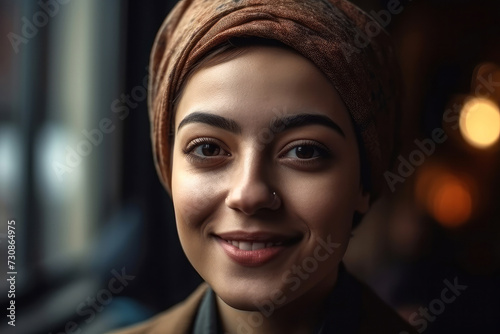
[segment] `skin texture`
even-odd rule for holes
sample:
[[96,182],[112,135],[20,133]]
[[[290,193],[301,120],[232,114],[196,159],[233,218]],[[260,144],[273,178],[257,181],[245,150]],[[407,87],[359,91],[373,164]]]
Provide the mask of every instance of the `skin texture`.
[[[339,265],[349,241],[354,211],[365,212],[369,209],[369,196],[361,188],[358,144],[349,115],[337,92],[325,76],[310,61],[294,52],[283,48],[266,46],[251,46],[232,59],[197,70],[187,82],[175,116],[175,135],[172,164],[172,195],[180,240],[187,257],[198,272],[212,286],[218,297],[218,306],[225,332],[238,333],[249,327],[260,333],[273,332],[303,333],[311,331],[317,319],[322,299],[334,286]],[[243,266],[228,257],[215,235],[234,231],[274,233],[297,239],[268,262],[257,266]],[[310,124],[281,131],[286,123],[271,124],[278,118],[298,114],[324,115],[339,126],[340,131],[323,124]],[[201,122],[180,123],[196,111],[221,116],[236,123],[240,131],[234,132]],[[337,245],[332,253],[321,247],[324,242]],[[273,191],[280,197],[274,200]]]

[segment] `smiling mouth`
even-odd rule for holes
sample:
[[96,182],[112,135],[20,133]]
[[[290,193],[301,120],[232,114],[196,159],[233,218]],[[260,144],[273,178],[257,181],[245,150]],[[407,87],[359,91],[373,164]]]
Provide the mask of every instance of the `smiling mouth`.
[[277,247],[282,246],[284,242],[254,242],[244,241],[228,240],[224,240],[223,238],[223,241],[234,246],[235,247],[241,250],[250,251],[258,250],[266,248]]
[[214,236],[227,256],[232,260],[238,264],[249,267],[254,267],[262,265],[272,260],[280,254],[296,244],[301,240],[302,236],[287,236],[263,233],[255,233],[233,232],[224,234],[214,235]]

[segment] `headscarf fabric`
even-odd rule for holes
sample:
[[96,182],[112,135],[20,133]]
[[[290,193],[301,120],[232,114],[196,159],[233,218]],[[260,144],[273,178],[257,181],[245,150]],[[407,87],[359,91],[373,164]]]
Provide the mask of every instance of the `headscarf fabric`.
[[181,0],[169,14],[159,30],[151,53],[149,90],[148,97],[155,165],[160,178],[167,191],[171,194],[171,154],[173,111],[174,102],[191,68],[214,48],[234,38],[252,37],[275,40],[286,45],[311,61],[326,75],[338,92],[351,116],[369,172],[369,192],[373,201],[384,188],[383,174],[388,168],[393,152],[397,116],[399,107],[398,78],[398,69],[389,37],[380,24],[356,6],[344,0]]

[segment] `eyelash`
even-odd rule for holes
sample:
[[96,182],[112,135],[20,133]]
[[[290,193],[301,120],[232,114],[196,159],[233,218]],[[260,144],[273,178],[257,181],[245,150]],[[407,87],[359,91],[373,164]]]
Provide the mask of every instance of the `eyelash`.
[[286,146],[279,155],[280,158],[286,158],[285,156],[295,149],[299,147],[311,147],[318,152],[318,156],[310,158],[305,159],[295,158],[287,158],[294,162],[292,163],[303,165],[309,165],[316,164],[320,161],[317,160],[324,160],[332,157],[331,151],[325,146],[315,141],[307,140],[301,140],[303,141],[296,142]]
[[204,144],[210,144],[218,146],[221,151],[226,151],[222,147],[223,145],[218,141],[211,138],[197,138],[193,140],[189,143],[189,145],[182,151],[191,162],[205,163],[211,159],[215,159],[222,156],[230,156],[229,153],[222,155],[210,156],[206,157],[193,153],[194,150]]
[[[309,140],[303,140],[286,146],[278,156],[280,158],[284,158],[289,160],[296,164],[305,165],[317,164],[319,159],[327,159],[332,157],[331,151],[325,146],[317,142]],[[212,138],[197,138],[192,140],[186,148],[182,150],[188,159],[193,163],[206,163],[210,160],[217,159],[217,158],[231,156],[223,147],[222,143]],[[318,156],[306,159],[295,158],[285,158],[286,155],[298,147],[311,147],[318,152]],[[192,152],[203,144],[210,144],[215,145],[222,151],[227,153],[225,154],[220,154],[213,156],[201,156]]]

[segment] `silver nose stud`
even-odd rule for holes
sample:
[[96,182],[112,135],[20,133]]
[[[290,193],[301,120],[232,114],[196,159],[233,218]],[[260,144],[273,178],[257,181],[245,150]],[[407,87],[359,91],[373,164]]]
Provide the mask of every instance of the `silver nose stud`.
[[271,205],[271,209],[277,209],[279,208],[281,204],[281,200],[280,199],[276,193],[275,191],[272,192],[273,198]]

